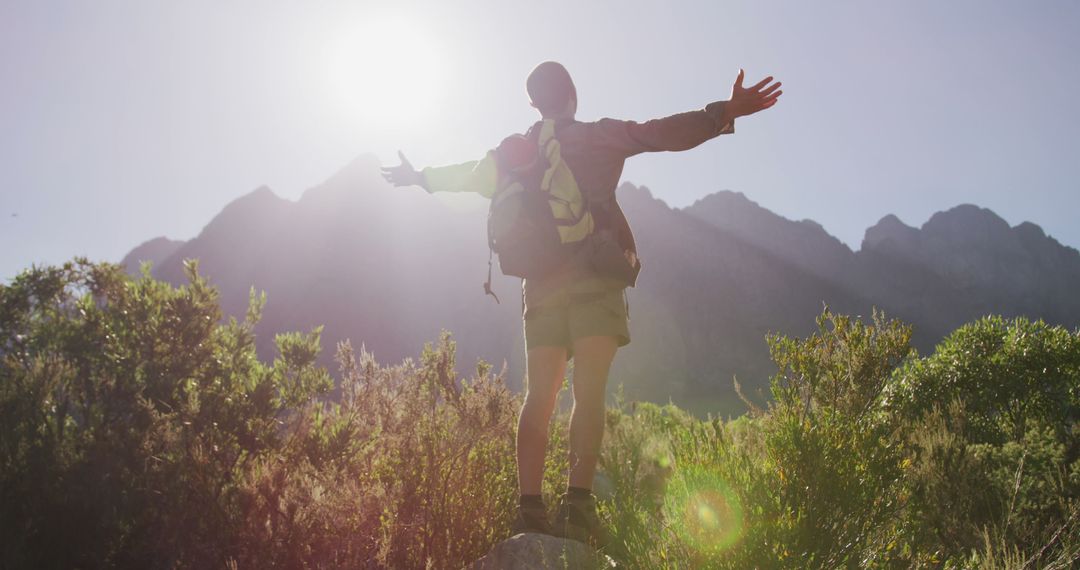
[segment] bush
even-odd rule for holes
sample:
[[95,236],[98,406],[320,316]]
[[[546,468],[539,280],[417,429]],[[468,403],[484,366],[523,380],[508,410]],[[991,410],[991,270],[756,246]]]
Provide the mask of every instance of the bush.
[[[767,410],[753,409],[752,414],[726,423],[718,419],[698,420],[671,406],[639,405],[612,415],[603,464],[606,471],[616,473],[613,523],[630,552],[631,567],[790,568],[881,565],[900,556],[890,547],[899,531],[894,522],[902,507],[902,450],[893,419],[883,412],[882,395],[897,365],[911,356],[909,328],[876,315],[871,325],[826,312],[818,321],[818,333],[802,340],[773,336],[768,340],[780,372],[772,380],[774,401]],[[658,493],[642,493],[658,466],[664,466],[664,488]]]
[[457,379],[449,336],[425,350],[419,362],[382,368],[364,351],[357,357],[346,344],[339,353],[342,369],[340,403],[324,398],[332,385],[328,373],[314,364],[319,351],[319,331],[277,336],[278,357],[268,366],[257,359],[252,331],[265,299],[254,296],[245,322],[222,321],[216,291],[188,265],[189,284],[177,289],[149,277],[130,280],[118,266],[73,262],[58,268],[34,268],[0,289],[0,509],[1,567],[378,567],[409,568],[458,566],[485,553],[505,532],[516,487],[513,468],[513,428],[518,401],[483,363],[471,379]]
[[892,412],[908,420],[913,462],[909,483],[914,495],[908,523],[919,541],[955,552],[979,550],[989,537],[995,546],[1020,551],[1031,557],[1027,565],[1050,565],[1052,555],[1073,552],[1080,547],[1080,431],[1080,334],[1021,318],[1009,321],[991,316],[958,329],[942,342],[931,357],[909,363],[890,395]]
[[252,328],[262,306],[254,296],[247,321],[222,323],[216,293],[189,264],[190,285],[178,288],[148,278],[129,280],[118,266],[76,262],[59,268],[29,269],[0,291],[0,493],[4,565],[13,567],[186,566],[222,565],[239,541],[237,518],[243,497],[238,478],[286,443],[280,425],[295,415],[292,406],[330,388],[330,376],[314,365],[320,332],[278,337],[279,358],[269,367],[256,360]]
[[818,320],[818,332],[803,340],[773,336],[768,340],[780,372],[772,380],[774,400],[768,407],[730,421],[695,419],[672,406],[625,404],[610,412],[602,466],[613,480],[615,493],[607,511],[631,567],[666,568],[833,568],[837,567],[1068,568],[1080,558],[1080,522],[1077,497],[1077,407],[1080,334],[1022,320],[987,319],[965,327],[944,341],[933,356],[920,360],[910,347],[910,328],[876,314],[870,323],[825,312]]
[[[506,537],[517,492],[513,442],[519,400],[482,361],[465,379],[457,375],[454,344],[446,333],[416,359],[388,367],[345,343],[338,347],[339,375],[336,391],[328,373],[317,365],[319,330],[277,335],[277,357],[267,364],[256,356],[253,331],[266,299],[253,293],[245,320],[222,320],[216,292],[191,264],[183,287],[125,275],[118,266],[77,261],[60,267],[32,268],[0,291],[0,567],[460,568]],[[731,420],[696,418],[674,406],[621,401],[608,410],[597,485],[601,515],[615,535],[612,555],[628,568],[995,568],[1069,568],[1080,556],[1080,334],[1039,322],[987,318],[959,329],[922,360],[910,349],[911,328],[876,313],[869,322],[824,312],[815,333],[804,339],[768,337],[776,367],[770,404]],[[544,483],[549,499],[563,487],[567,465],[565,416],[552,429]]]

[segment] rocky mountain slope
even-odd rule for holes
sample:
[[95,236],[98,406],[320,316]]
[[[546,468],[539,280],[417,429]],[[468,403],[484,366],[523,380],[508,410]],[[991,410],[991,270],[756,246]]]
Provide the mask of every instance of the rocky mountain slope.
[[[909,227],[890,215],[868,230],[860,251],[853,251],[812,221],[788,221],[735,192],[717,192],[684,209],[672,209],[644,188],[623,184],[618,199],[633,225],[645,267],[637,287],[629,292],[632,344],[619,353],[610,385],[624,385],[627,398],[677,402],[695,411],[737,415],[744,409],[733,393],[733,376],[754,399],[762,399],[772,370],[764,337],[770,332],[807,335],[824,304],[837,311],[868,316],[875,306],[916,326],[916,344],[924,352],[958,325],[988,313],[1034,316],[1073,327],[1080,323],[1080,252],[1061,245],[1031,222],[1012,227],[990,211],[966,204],[935,215],[921,228]],[[365,155],[294,202],[281,199],[264,186],[232,202],[192,240],[180,243],[157,238],[134,249],[123,262],[134,273],[141,259],[154,262],[153,275],[177,283],[183,282],[182,260],[198,257],[201,269],[220,289],[226,313],[242,317],[251,287],[267,292],[268,303],[258,330],[261,353],[271,355],[273,333],[322,325],[326,363],[332,365],[333,346],[345,338],[364,345],[386,363],[413,356],[443,328],[454,332],[463,371],[479,358],[508,366],[511,385],[520,386],[524,361],[519,281],[497,275],[494,283],[502,304],[484,296],[481,287],[488,266],[483,203],[472,209],[454,209],[417,189],[392,189],[379,178],[377,161]]]

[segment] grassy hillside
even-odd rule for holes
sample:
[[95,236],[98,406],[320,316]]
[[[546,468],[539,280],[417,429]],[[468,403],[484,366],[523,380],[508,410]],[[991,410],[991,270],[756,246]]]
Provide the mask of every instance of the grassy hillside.
[[[28,270],[0,290],[0,540],[0,567],[457,568],[505,538],[516,493],[513,446],[518,396],[506,388],[504,377],[482,362],[460,377],[451,338],[444,334],[417,359],[388,367],[346,344],[338,345],[338,387],[317,363],[321,330],[277,335],[273,361],[258,359],[253,331],[266,301],[253,293],[245,321],[223,321],[217,291],[189,264],[187,285],[176,287],[149,277],[130,279],[120,266],[80,262]],[[674,406],[618,401],[609,408],[601,465],[602,515],[617,539],[616,557],[628,568],[805,568],[809,567],[1068,568],[1080,558],[1080,333],[1025,320],[981,319],[954,331],[927,357],[911,350],[911,327],[878,314],[869,322],[825,312],[807,338],[764,338],[776,367],[769,403],[730,421],[696,418]],[[545,491],[554,496],[566,470],[565,417],[552,429]]]

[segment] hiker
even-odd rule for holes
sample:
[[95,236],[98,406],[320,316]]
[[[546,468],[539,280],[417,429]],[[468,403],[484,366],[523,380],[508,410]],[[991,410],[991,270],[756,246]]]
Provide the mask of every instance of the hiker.
[[[401,165],[383,168],[385,178],[396,186],[421,186],[429,192],[473,191],[497,201],[516,168],[527,169],[536,156],[547,156],[546,192],[562,197],[548,199],[563,242],[582,242],[581,250],[549,275],[523,280],[523,317],[527,356],[527,374],[524,403],[520,412],[516,444],[520,500],[512,532],[538,532],[575,539],[602,549],[608,541],[607,531],[600,525],[591,491],[604,427],[606,382],[616,350],[630,342],[625,288],[633,285],[641,265],[631,229],[614,196],[626,159],[642,152],[689,150],[717,136],[734,132],[734,119],[772,107],[782,93],[769,76],[751,87],[743,87],[744,73],[740,68],[729,100],[713,102],[699,109],[641,123],[607,118],[591,122],[576,121],[577,93],[570,75],[561,64],[549,61],[537,65],[525,82],[531,103],[543,118],[524,135],[511,136],[480,160],[417,171],[399,151]],[[549,426],[569,358],[575,359],[572,383],[574,402],[570,423],[568,487],[560,500],[553,525],[540,495]],[[597,263],[602,249],[617,251]],[[508,266],[499,251],[504,274]]]

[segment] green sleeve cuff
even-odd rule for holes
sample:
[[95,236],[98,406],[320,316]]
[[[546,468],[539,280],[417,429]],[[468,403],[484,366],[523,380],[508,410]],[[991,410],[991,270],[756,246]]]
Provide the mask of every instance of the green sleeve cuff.
[[429,193],[442,192],[475,192],[489,198],[494,195],[497,178],[497,172],[494,151],[490,151],[483,159],[476,161],[470,161],[458,164],[439,167],[427,167],[421,170],[423,186]]

